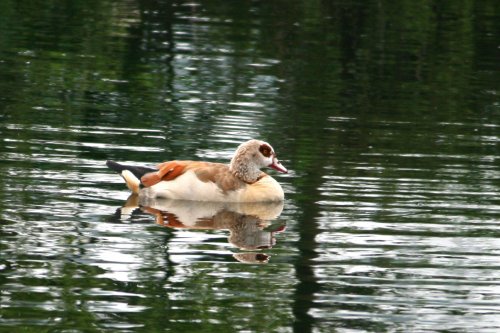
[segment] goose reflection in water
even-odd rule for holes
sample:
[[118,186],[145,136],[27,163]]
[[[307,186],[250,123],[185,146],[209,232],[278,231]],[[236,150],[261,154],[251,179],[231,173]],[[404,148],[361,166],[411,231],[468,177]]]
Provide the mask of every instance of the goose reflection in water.
[[176,200],[156,198],[140,198],[134,194],[129,197],[122,210],[123,214],[138,208],[142,211],[154,216],[158,225],[176,229],[229,230],[228,241],[236,247],[244,251],[233,255],[238,261],[248,263],[263,263],[268,262],[270,256],[260,252],[247,252],[272,248],[277,243],[274,234],[285,230],[284,222],[273,223],[280,215],[283,209],[283,202],[245,203],[201,202]]

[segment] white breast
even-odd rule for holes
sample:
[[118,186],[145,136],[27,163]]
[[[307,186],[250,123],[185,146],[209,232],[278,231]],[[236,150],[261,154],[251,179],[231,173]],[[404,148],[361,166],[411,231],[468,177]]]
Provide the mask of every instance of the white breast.
[[280,201],[284,201],[284,194],[283,190],[280,185],[275,179],[270,176],[266,176],[257,182],[247,187],[240,195],[240,202],[267,202],[274,201],[272,202]]

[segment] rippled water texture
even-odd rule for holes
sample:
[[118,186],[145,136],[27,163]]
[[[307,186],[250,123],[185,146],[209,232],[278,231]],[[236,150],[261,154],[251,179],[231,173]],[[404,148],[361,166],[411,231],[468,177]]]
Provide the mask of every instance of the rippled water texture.
[[[0,332],[499,332],[500,324],[499,82],[498,57],[500,22],[498,1],[421,1],[413,2],[363,1],[103,1],[1,1],[0,6]],[[285,175],[269,170],[285,189],[286,199],[282,204],[229,204],[144,200],[131,196],[122,179],[104,166],[107,159],[148,166],[173,158],[227,162],[240,142],[253,137],[269,141],[290,173]]]

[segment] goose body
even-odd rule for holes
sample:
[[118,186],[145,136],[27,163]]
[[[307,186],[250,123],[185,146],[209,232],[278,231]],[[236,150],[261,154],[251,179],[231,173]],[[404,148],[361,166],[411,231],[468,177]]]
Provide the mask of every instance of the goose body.
[[225,202],[261,202],[284,201],[284,193],[279,183],[269,175],[259,169],[269,167],[286,174],[286,168],[279,162],[273,149],[268,143],[258,140],[249,140],[239,146],[229,164],[195,161],[181,161],[177,160],[160,163],[154,168],[149,168],[123,165],[112,161],[107,161],[107,166],[120,174],[124,179],[129,189],[141,196],[152,198],[165,198],[179,200]]

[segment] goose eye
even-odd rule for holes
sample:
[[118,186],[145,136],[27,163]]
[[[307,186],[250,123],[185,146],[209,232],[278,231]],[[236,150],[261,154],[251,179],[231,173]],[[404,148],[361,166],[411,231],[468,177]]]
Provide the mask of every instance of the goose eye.
[[264,144],[262,144],[259,149],[259,150],[263,156],[268,157],[272,156],[271,155],[271,149],[268,145]]

